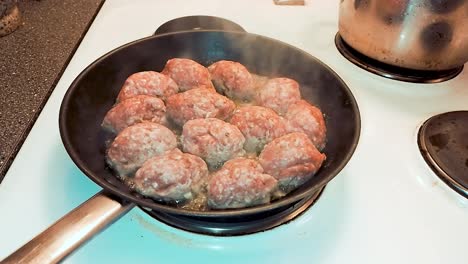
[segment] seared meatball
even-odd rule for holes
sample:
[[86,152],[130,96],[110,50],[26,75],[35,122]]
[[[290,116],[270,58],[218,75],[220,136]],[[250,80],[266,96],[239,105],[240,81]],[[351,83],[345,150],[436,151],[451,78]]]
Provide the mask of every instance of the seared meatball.
[[208,170],[204,161],[200,158],[191,154],[183,153],[179,149],[175,149],[158,156],[156,156],[146,161],[140,169],[135,173],[134,183],[135,189],[140,193],[146,196],[167,201],[182,201],[192,199],[200,190],[200,184],[202,179],[208,176]]
[[148,122],[142,122],[126,128],[115,138],[108,150],[107,155],[107,161],[110,166],[116,170],[121,177],[131,176],[146,160],[154,156],[162,154],[166,151],[171,150],[177,147],[177,140],[175,135],[167,128],[159,124]]
[[248,152],[258,152],[262,150],[265,144],[276,138],[286,134],[286,123],[278,114],[271,109],[259,106],[246,106],[240,108],[235,111],[230,121],[230,123],[238,127],[244,136],[246,140],[244,147]]
[[207,68],[200,64],[192,60],[188,59],[179,58],[175,58],[167,61],[165,67],[161,73],[166,75],[173,79],[178,85],[181,92],[183,92],[194,88],[201,87],[210,88],[214,89],[213,85],[211,81],[210,74]]
[[267,144],[259,156],[259,161],[266,173],[270,174],[278,180],[280,187],[284,190],[289,191],[299,186],[309,179],[318,171],[326,157],[324,154],[320,153],[305,133],[291,133],[278,138]]
[[135,73],[128,77],[120,91],[118,96],[117,101],[122,101],[136,95],[149,95],[157,97],[165,101],[169,96],[178,93],[179,89],[176,83],[172,79],[167,76],[154,71],[146,71],[142,72]]
[[223,120],[230,116],[236,107],[234,103],[226,97],[221,95],[210,89],[202,88],[197,88],[181,93],[169,97],[167,101],[167,109],[168,115],[174,122],[180,126],[182,126],[189,120],[201,118],[218,118]]
[[274,110],[280,114],[284,114],[287,110],[290,105],[300,100],[301,96],[299,88],[299,84],[294,80],[287,78],[275,78],[267,81],[265,85],[260,89],[258,94],[257,101],[262,106],[270,108]]
[[239,208],[268,203],[270,201],[271,193],[277,188],[277,180],[272,176],[263,173],[263,169],[257,161],[251,159],[241,158],[237,158],[227,162],[220,170],[213,174],[208,183],[207,188],[208,205],[212,208]]
[[321,150],[325,147],[326,139],[326,128],[324,118],[322,113],[320,109],[314,106],[303,100],[301,100],[289,106],[287,113],[284,115],[288,122],[288,131],[293,132],[301,132],[305,133],[318,149]]
[[242,149],[245,142],[244,137],[237,127],[221,120],[213,118],[209,118],[205,119],[197,119],[189,121],[184,125],[181,139],[183,148],[184,151],[198,156],[204,159],[210,167],[216,168],[229,159],[243,155],[246,152]]
[[254,88],[255,86],[254,81],[251,75],[245,66],[237,62],[221,60],[209,66],[208,69],[210,71],[211,77],[216,89],[221,93],[225,95],[230,98],[243,101],[251,101],[254,97],[256,92]]
[[163,101],[160,99],[152,96],[144,95],[137,95],[121,102],[116,105],[110,110],[108,112],[104,118],[102,125],[105,129],[115,133],[118,133],[128,126],[144,121],[149,121],[165,125],[167,123],[166,118],[166,108]]
[[253,79],[255,89],[254,87],[254,89],[258,90],[264,86],[268,81],[269,79],[268,77],[254,74],[251,74],[251,75]]

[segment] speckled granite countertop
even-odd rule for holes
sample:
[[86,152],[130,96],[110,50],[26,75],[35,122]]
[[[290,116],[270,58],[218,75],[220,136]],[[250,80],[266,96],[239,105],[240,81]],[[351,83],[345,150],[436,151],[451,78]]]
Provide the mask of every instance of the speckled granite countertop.
[[23,25],[11,34],[0,38],[0,183],[17,153],[61,75],[102,4],[105,0],[40,0],[23,0],[18,3],[22,14]]

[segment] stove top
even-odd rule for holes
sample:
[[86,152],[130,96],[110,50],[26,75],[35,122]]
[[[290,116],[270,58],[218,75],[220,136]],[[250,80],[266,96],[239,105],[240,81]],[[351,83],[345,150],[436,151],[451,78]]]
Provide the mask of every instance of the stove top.
[[433,84],[420,84],[395,81],[364,71],[350,62],[337,51],[334,40],[337,29],[338,1],[307,1],[305,6],[276,6],[270,1],[219,1],[211,0],[189,1],[142,1],[134,2],[118,0],[105,2],[42,112],[0,187],[0,260],[101,189],[80,172],[68,156],[61,142],[57,122],[60,103],[67,89],[75,77],[89,64],[112,49],[137,39],[151,35],[158,26],[175,18],[196,15],[218,16],[233,21],[247,31],[277,39],[298,47],[317,57],[339,74],[353,92],[360,107],[362,123],[360,142],[351,160],[342,172],[329,183],[315,204],[293,220],[266,231],[248,235],[224,237],[209,236],[185,231],[156,220],[139,208],[135,208],[122,218],[66,259],[64,263],[184,263],[188,262],[261,263],[461,263],[466,260],[465,239],[468,235],[468,200],[448,186],[429,167],[420,153],[417,142],[418,131],[426,120],[437,114],[468,109],[468,73],[466,69],[449,81]]

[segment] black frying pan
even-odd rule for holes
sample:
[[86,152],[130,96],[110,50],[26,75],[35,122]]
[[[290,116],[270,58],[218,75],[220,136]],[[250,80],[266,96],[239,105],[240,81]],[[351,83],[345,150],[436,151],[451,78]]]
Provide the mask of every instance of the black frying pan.
[[[358,142],[360,131],[360,116],[355,99],[343,81],[327,66],[309,54],[285,43],[262,36],[240,32],[206,31],[188,31],[149,37],[128,44],[114,50],[100,58],[85,69],[71,85],[63,100],[60,111],[60,132],[65,148],[78,167],[92,180],[103,188],[102,192],[71,213],[76,215],[65,217],[57,223],[69,227],[66,221],[73,217],[78,218],[83,214],[83,209],[112,212],[98,221],[93,219],[96,231],[131,208],[134,204],[147,208],[176,215],[193,216],[206,218],[231,217],[240,217],[267,211],[293,203],[316,192],[340,172],[352,155]],[[153,201],[134,192],[116,178],[105,162],[105,136],[100,125],[106,112],[111,108],[124,81],[132,73],[148,70],[161,71],[167,60],[176,57],[183,57],[192,59],[206,66],[218,60],[231,60],[239,62],[246,66],[250,72],[271,77],[283,76],[297,80],[301,86],[301,92],[304,99],[319,107],[325,115],[328,142],[324,151],[327,158],[319,172],[309,181],[283,198],[266,205],[262,205],[250,208],[212,211],[189,211]],[[20,255],[28,252],[34,245],[27,245],[16,253]],[[44,242],[47,238],[41,234],[31,242]],[[77,243],[91,236],[94,232],[84,233]],[[69,253],[72,249],[63,251],[63,256]],[[54,228],[54,233],[62,229]]]

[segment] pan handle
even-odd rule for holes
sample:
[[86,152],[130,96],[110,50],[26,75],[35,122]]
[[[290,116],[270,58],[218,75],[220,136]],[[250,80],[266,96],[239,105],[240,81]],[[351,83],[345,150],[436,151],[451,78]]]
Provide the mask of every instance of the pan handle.
[[1,262],[2,264],[11,263],[57,263],[60,261],[97,233],[110,225],[135,206],[131,203],[120,202],[112,197],[104,191],[101,191],[66,215],[40,234],[6,258]]

